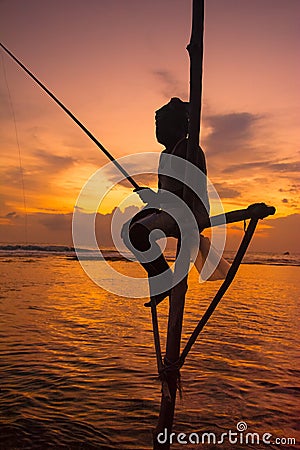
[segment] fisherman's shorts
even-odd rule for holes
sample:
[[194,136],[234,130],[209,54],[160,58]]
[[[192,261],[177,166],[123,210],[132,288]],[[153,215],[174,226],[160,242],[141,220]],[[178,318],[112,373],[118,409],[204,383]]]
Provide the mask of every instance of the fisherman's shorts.
[[164,233],[166,237],[170,237],[179,238],[180,234],[179,228],[176,222],[173,217],[166,212],[158,209],[152,208],[145,208],[139,212],[131,219],[124,224],[122,228],[121,235],[123,240],[128,247],[129,233],[133,228],[140,229],[142,226],[145,230],[144,235],[147,236],[154,230],[160,230]]

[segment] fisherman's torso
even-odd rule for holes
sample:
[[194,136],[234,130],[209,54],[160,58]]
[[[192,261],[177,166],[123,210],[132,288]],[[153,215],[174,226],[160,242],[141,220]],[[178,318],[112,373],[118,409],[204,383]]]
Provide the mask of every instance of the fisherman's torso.
[[187,139],[183,139],[177,143],[171,151],[166,149],[161,154],[158,172],[158,189],[170,192],[183,199],[184,183],[185,179],[188,185],[193,186],[193,181],[194,179],[194,184],[197,188],[197,194],[195,193],[195,189],[187,188],[187,200],[186,202],[195,214],[196,216],[209,214],[209,204],[207,190],[207,183],[206,174],[207,174],[205,158],[204,154],[200,146],[197,151],[193,156],[193,161],[191,161],[198,169],[192,176],[188,166],[188,175],[187,179],[185,178],[186,166],[185,162],[187,153]]

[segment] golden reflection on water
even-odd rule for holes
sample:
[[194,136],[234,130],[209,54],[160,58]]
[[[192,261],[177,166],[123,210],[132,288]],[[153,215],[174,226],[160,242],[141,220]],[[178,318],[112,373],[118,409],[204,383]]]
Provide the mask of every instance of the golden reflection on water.
[[[153,345],[150,310],[143,307],[144,299],[132,299],[108,293],[92,282],[82,270],[78,262],[56,256],[26,260],[19,258],[1,264],[2,280],[0,306],[0,347],[5,380],[2,384],[3,396],[0,405],[7,412],[5,422],[8,436],[19,436],[19,444],[28,434],[36,439],[32,420],[39,424],[41,432],[35,448],[43,448],[45,441],[68,445],[72,442],[88,442],[92,445],[110,445],[112,436],[120,449],[148,449],[152,430],[157,418],[160,396]],[[220,429],[233,428],[238,421],[244,419],[252,430],[276,433],[281,436],[296,435],[295,397],[299,391],[299,369],[296,363],[299,345],[297,317],[299,309],[299,291],[296,282],[299,276],[299,267],[242,265],[236,279],[189,355],[182,371],[184,398],[178,404],[175,422],[177,431],[187,432],[210,428]],[[193,269],[190,274],[182,341],[185,342],[213,297],[220,282],[198,284],[198,273]],[[165,347],[168,306],[166,300],[158,308],[162,343]],[[136,276],[136,263],[115,261],[110,264],[122,273]]]

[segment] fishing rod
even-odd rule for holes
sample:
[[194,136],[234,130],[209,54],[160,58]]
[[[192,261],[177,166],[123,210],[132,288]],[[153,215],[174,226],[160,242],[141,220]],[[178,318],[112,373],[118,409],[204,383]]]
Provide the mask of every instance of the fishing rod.
[[140,187],[135,181],[129,174],[97,139],[74,115],[49,89],[9,50],[0,42],[0,45],[5,52],[35,81],[63,110],[67,114],[85,133],[97,146],[112,162],[131,184],[136,190],[140,190]]

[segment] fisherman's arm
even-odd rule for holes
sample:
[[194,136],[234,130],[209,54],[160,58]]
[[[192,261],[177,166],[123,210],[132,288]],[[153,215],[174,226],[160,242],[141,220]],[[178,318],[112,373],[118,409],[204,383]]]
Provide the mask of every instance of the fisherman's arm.
[[133,190],[138,194],[143,203],[148,204],[152,205],[150,206],[158,207],[159,205],[159,194],[151,189],[147,187],[141,187],[138,189]]

